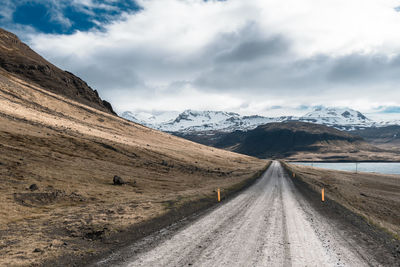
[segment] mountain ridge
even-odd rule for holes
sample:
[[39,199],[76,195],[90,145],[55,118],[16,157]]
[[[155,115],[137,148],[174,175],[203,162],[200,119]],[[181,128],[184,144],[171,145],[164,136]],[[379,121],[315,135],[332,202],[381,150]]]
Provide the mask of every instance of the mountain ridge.
[[34,83],[47,90],[53,93],[65,96],[71,99],[92,107],[116,115],[110,103],[101,99],[97,91],[93,89],[84,81],[70,72],[61,70],[31,49],[28,45],[22,42],[16,35],[1,28],[0,29],[0,67],[10,74],[30,83]]
[[161,131],[170,132],[176,132],[182,134],[191,134],[204,132],[217,131],[224,132],[245,131],[255,129],[257,126],[269,123],[289,121],[296,121],[320,124],[336,128],[342,130],[356,130],[371,127],[381,127],[398,123],[400,124],[400,121],[388,122],[377,122],[370,119],[360,112],[349,108],[323,107],[316,107],[313,111],[309,112],[304,115],[299,117],[293,116],[267,117],[258,115],[242,116],[237,113],[221,111],[204,111],[186,110],[181,113],[177,114],[175,118],[170,117],[164,121],[155,119],[151,120],[141,119],[136,119],[134,112],[123,112],[121,116],[127,119]]

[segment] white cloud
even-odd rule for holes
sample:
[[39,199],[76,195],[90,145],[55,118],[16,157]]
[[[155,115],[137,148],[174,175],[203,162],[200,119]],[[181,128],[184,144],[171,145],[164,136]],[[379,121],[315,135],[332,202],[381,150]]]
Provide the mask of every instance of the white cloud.
[[[101,95],[111,101],[117,110],[171,110],[191,108],[200,109],[220,109],[269,115],[276,111],[267,108],[278,105],[294,111],[298,105],[344,105],[368,111],[377,106],[400,104],[392,99],[400,99],[400,92],[398,88],[400,64],[400,13],[394,10],[400,1],[390,0],[239,0],[217,1],[187,0],[139,0],[139,4],[144,10],[134,14],[124,14],[121,19],[105,26],[105,31],[78,32],[72,35],[33,35],[30,42],[36,50],[58,65],[79,75],[100,91]],[[79,0],[80,4],[93,5],[92,1]]]
[[298,53],[304,56],[308,56],[321,53],[332,55],[340,55],[357,52],[366,53],[374,53],[378,52],[391,53],[396,53],[399,51],[400,39],[400,34],[394,31],[400,24],[400,15],[394,9],[400,2],[396,0],[326,0],[322,1],[314,0],[287,0],[283,1],[268,0],[266,1],[260,0],[259,3],[263,11],[263,26],[271,28],[278,32],[286,34],[295,40],[294,45]]

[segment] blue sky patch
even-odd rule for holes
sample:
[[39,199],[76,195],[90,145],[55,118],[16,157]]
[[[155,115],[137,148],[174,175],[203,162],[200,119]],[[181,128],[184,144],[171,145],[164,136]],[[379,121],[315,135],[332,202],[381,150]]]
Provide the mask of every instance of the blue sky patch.
[[62,26],[58,23],[51,21],[51,17],[47,7],[39,3],[27,3],[17,7],[13,14],[13,19],[14,23],[31,26],[37,30],[43,32],[48,33],[52,33],[59,32],[63,31]]
[[93,29],[97,29],[101,30],[103,26],[120,19],[123,13],[134,13],[140,11],[141,7],[133,0],[119,0],[115,1],[99,0],[94,0],[86,4],[65,0],[56,1],[48,0],[35,0],[31,1],[23,0],[6,0],[5,7],[6,5],[12,14],[9,18],[0,15],[0,27],[8,28],[13,27],[30,26],[38,32],[56,34],[71,34],[77,31],[88,31]]
[[388,106],[390,107],[385,107],[381,112],[381,113],[385,113],[389,114],[394,113],[400,113],[400,106]]

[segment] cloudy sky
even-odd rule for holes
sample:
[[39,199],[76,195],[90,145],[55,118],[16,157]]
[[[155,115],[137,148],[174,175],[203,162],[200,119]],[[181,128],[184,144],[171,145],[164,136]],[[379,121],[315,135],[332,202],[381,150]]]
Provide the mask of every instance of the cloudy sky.
[[0,26],[16,33],[35,50],[57,66],[70,71],[84,79],[106,99],[110,101],[118,112],[129,110],[138,111],[182,110],[186,109],[235,111],[242,114],[279,115],[301,115],[316,105],[350,107],[374,116],[400,118],[400,0],[228,0],[224,1],[202,0],[36,0],[1,0],[3,6],[0,10]]

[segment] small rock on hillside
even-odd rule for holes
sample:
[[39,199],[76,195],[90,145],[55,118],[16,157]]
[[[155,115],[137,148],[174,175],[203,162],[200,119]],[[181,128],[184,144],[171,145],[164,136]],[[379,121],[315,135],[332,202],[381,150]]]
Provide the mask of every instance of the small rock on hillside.
[[116,175],[115,175],[113,179],[113,184],[116,185],[122,185],[126,183],[122,178]]

